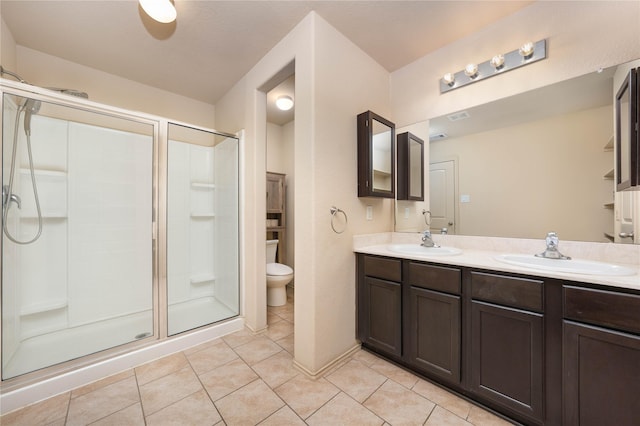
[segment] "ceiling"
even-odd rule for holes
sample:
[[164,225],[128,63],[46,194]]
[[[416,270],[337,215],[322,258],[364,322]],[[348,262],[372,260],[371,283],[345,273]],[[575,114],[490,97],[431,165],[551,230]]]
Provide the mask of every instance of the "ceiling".
[[174,0],[179,17],[173,24],[159,24],[147,17],[135,0],[109,1],[1,0],[0,14],[10,30],[17,44],[80,64],[204,102],[214,104],[311,11],[315,11],[389,71],[396,70],[431,52],[505,17],[528,5],[532,1],[404,1],[400,0],[374,1],[269,1]]

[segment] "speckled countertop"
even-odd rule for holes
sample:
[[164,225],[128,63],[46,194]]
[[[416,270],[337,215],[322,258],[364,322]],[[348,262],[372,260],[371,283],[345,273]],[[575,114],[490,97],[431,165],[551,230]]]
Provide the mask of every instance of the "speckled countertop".
[[511,265],[497,260],[496,256],[504,254],[532,254],[544,251],[545,245],[544,239],[537,240],[488,237],[474,237],[447,235],[433,235],[433,240],[441,246],[458,248],[462,250],[461,254],[445,256],[439,255],[415,255],[390,251],[389,244],[420,244],[420,233],[382,233],[354,236],[354,252],[430,262],[441,264],[483,269],[559,279],[636,290],[640,290],[640,246],[605,243],[592,243],[569,241],[560,241],[559,248],[562,253],[576,259],[603,262],[632,269],[636,274],[625,276],[593,275],[551,271]]

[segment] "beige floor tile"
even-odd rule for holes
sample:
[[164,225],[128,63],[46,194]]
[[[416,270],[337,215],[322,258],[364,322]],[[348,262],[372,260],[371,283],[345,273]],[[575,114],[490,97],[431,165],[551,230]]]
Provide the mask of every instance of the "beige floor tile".
[[274,313],[268,311],[267,314],[267,324],[270,326],[275,323],[283,320],[281,317]]
[[435,406],[432,402],[401,385],[391,380],[388,380],[366,400],[364,404],[367,408],[389,423],[395,426],[402,425],[421,425],[424,423]]
[[191,367],[187,366],[179,371],[160,378],[152,382],[150,382],[140,387],[140,393],[145,416],[149,416],[154,413],[202,389],[202,385],[193,371]]
[[293,324],[295,320],[294,316],[294,312],[292,308],[291,310],[286,310],[277,314],[284,320],[289,322]]
[[135,377],[131,376],[123,380],[97,389],[91,392],[70,400],[67,422],[67,425],[71,426],[76,425],[85,425],[108,416],[130,406],[140,402],[137,385]]
[[143,415],[141,403],[136,403],[136,404],[103,418],[92,424],[92,426],[107,426],[138,425],[145,425],[144,417]]
[[322,407],[306,420],[307,424],[312,425],[325,425],[329,426],[340,425],[357,425],[361,426],[370,425],[382,425],[385,421],[364,407],[341,391],[338,395]]
[[338,394],[340,390],[322,377],[316,380],[307,377],[301,374],[276,388],[275,391],[301,418],[305,419]]
[[133,369],[129,369],[121,373],[116,374],[94,382],[79,388],[73,390],[70,397],[74,398],[89,393],[103,387],[117,382],[132,376],[135,374]]
[[347,363],[326,377],[332,383],[360,403],[364,401],[387,380],[387,378],[356,360],[352,360]]
[[513,424],[477,406],[472,405],[468,416],[466,420],[475,426],[509,426]]
[[450,392],[428,381],[420,379],[412,389],[415,392],[421,395],[440,406],[455,414],[459,417],[466,419],[472,406],[472,404]]
[[282,351],[252,366],[253,370],[257,372],[265,383],[267,383],[271,388],[275,388],[301,373],[293,367],[293,357],[287,351]]
[[266,336],[275,341],[285,337],[294,333],[294,325],[288,321],[282,320],[269,326],[265,333]]
[[236,352],[247,364],[252,365],[265,359],[283,350],[281,347],[267,337],[261,336],[245,344],[234,348]]
[[199,376],[201,381],[210,397],[213,402],[237,390],[258,378],[258,376],[242,359],[237,359],[225,365]]
[[224,343],[224,340],[221,338],[216,338],[186,349],[182,352],[186,355],[188,356],[194,353],[198,352],[202,350],[208,349],[219,344]]
[[255,339],[261,337],[246,328],[244,329],[228,335],[222,337],[222,340],[226,343],[232,348],[246,344]]
[[63,394],[56,396],[4,415],[0,419],[0,424],[4,426],[23,425],[34,425],[54,423],[56,421],[65,419],[70,399],[70,393],[68,392]]
[[443,408],[437,405],[429,417],[429,418],[425,424],[425,426],[474,426],[470,423],[469,423],[461,418]]
[[261,421],[260,426],[304,426],[305,422],[298,417],[288,406],[284,406],[275,413],[262,422]]
[[215,406],[221,414],[226,424],[230,426],[237,425],[254,425],[267,418],[284,406],[284,402],[261,380],[259,379],[223,398],[215,402]]
[[369,366],[376,362],[381,360],[382,358],[379,357],[367,351],[361,349],[353,354],[351,358],[358,360],[364,364],[368,366]]
[[201,390],[167,407],[166,407],[146,418],[146,426],[166,426],[173,425],[177,426],[188,425],[212,425],[222,420],[222,418],[204,390]]
[[226,364],[238,358],[238,355],[224,342],[220,340],[220,343],[186,356],[194,371],[199,375],[212,370],[218,367]]
[[289,335],[275,342],[291,355],[294,355],[294,345],[295,347],[294,340],[294,334]]
[[137,379],[139,385],[143,385],[159,378],[178,371],[188,365],[188,361],[184,353],[179,352],[142,365],[135,368],[135,372]]
[[409,389],[410,389],[417,383],[419,378],[413,374],[389,362],[382,359],[378,359],[370,365],[372,369],[400,384]]

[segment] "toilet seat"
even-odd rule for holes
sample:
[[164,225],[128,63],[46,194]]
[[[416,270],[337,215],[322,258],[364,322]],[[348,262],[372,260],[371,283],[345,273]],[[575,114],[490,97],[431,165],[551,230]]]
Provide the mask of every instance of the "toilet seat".
[[293,269],[286,265],[278,263],[267,263],[266,268],[266,275],[275,276],[281,276],[293,274]]

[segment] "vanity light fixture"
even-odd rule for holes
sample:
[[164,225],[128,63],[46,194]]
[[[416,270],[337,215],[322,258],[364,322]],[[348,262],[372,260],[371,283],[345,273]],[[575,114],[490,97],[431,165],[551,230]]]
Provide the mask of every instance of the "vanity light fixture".
[[176,9],[172,0],[139,0],[140,5],[147,15],[156,21],[162,23],[170,23],[176,20],[177,14]]
[[276,106],[281,110],[285,111],[289,110],[293,107],[294,103],[293,99],[290,96],[284,95],[280,96],[276,99]]
[[539,61],[547,58],[546,47],[546,39],[535,42],[529,42],[525,43],[519,48],[504,54],[498,54],[494,56],[489,60],[478,64],[470,63],[462,70],[455,73],[447,73],[439,81],[441,94],[490,77]]

